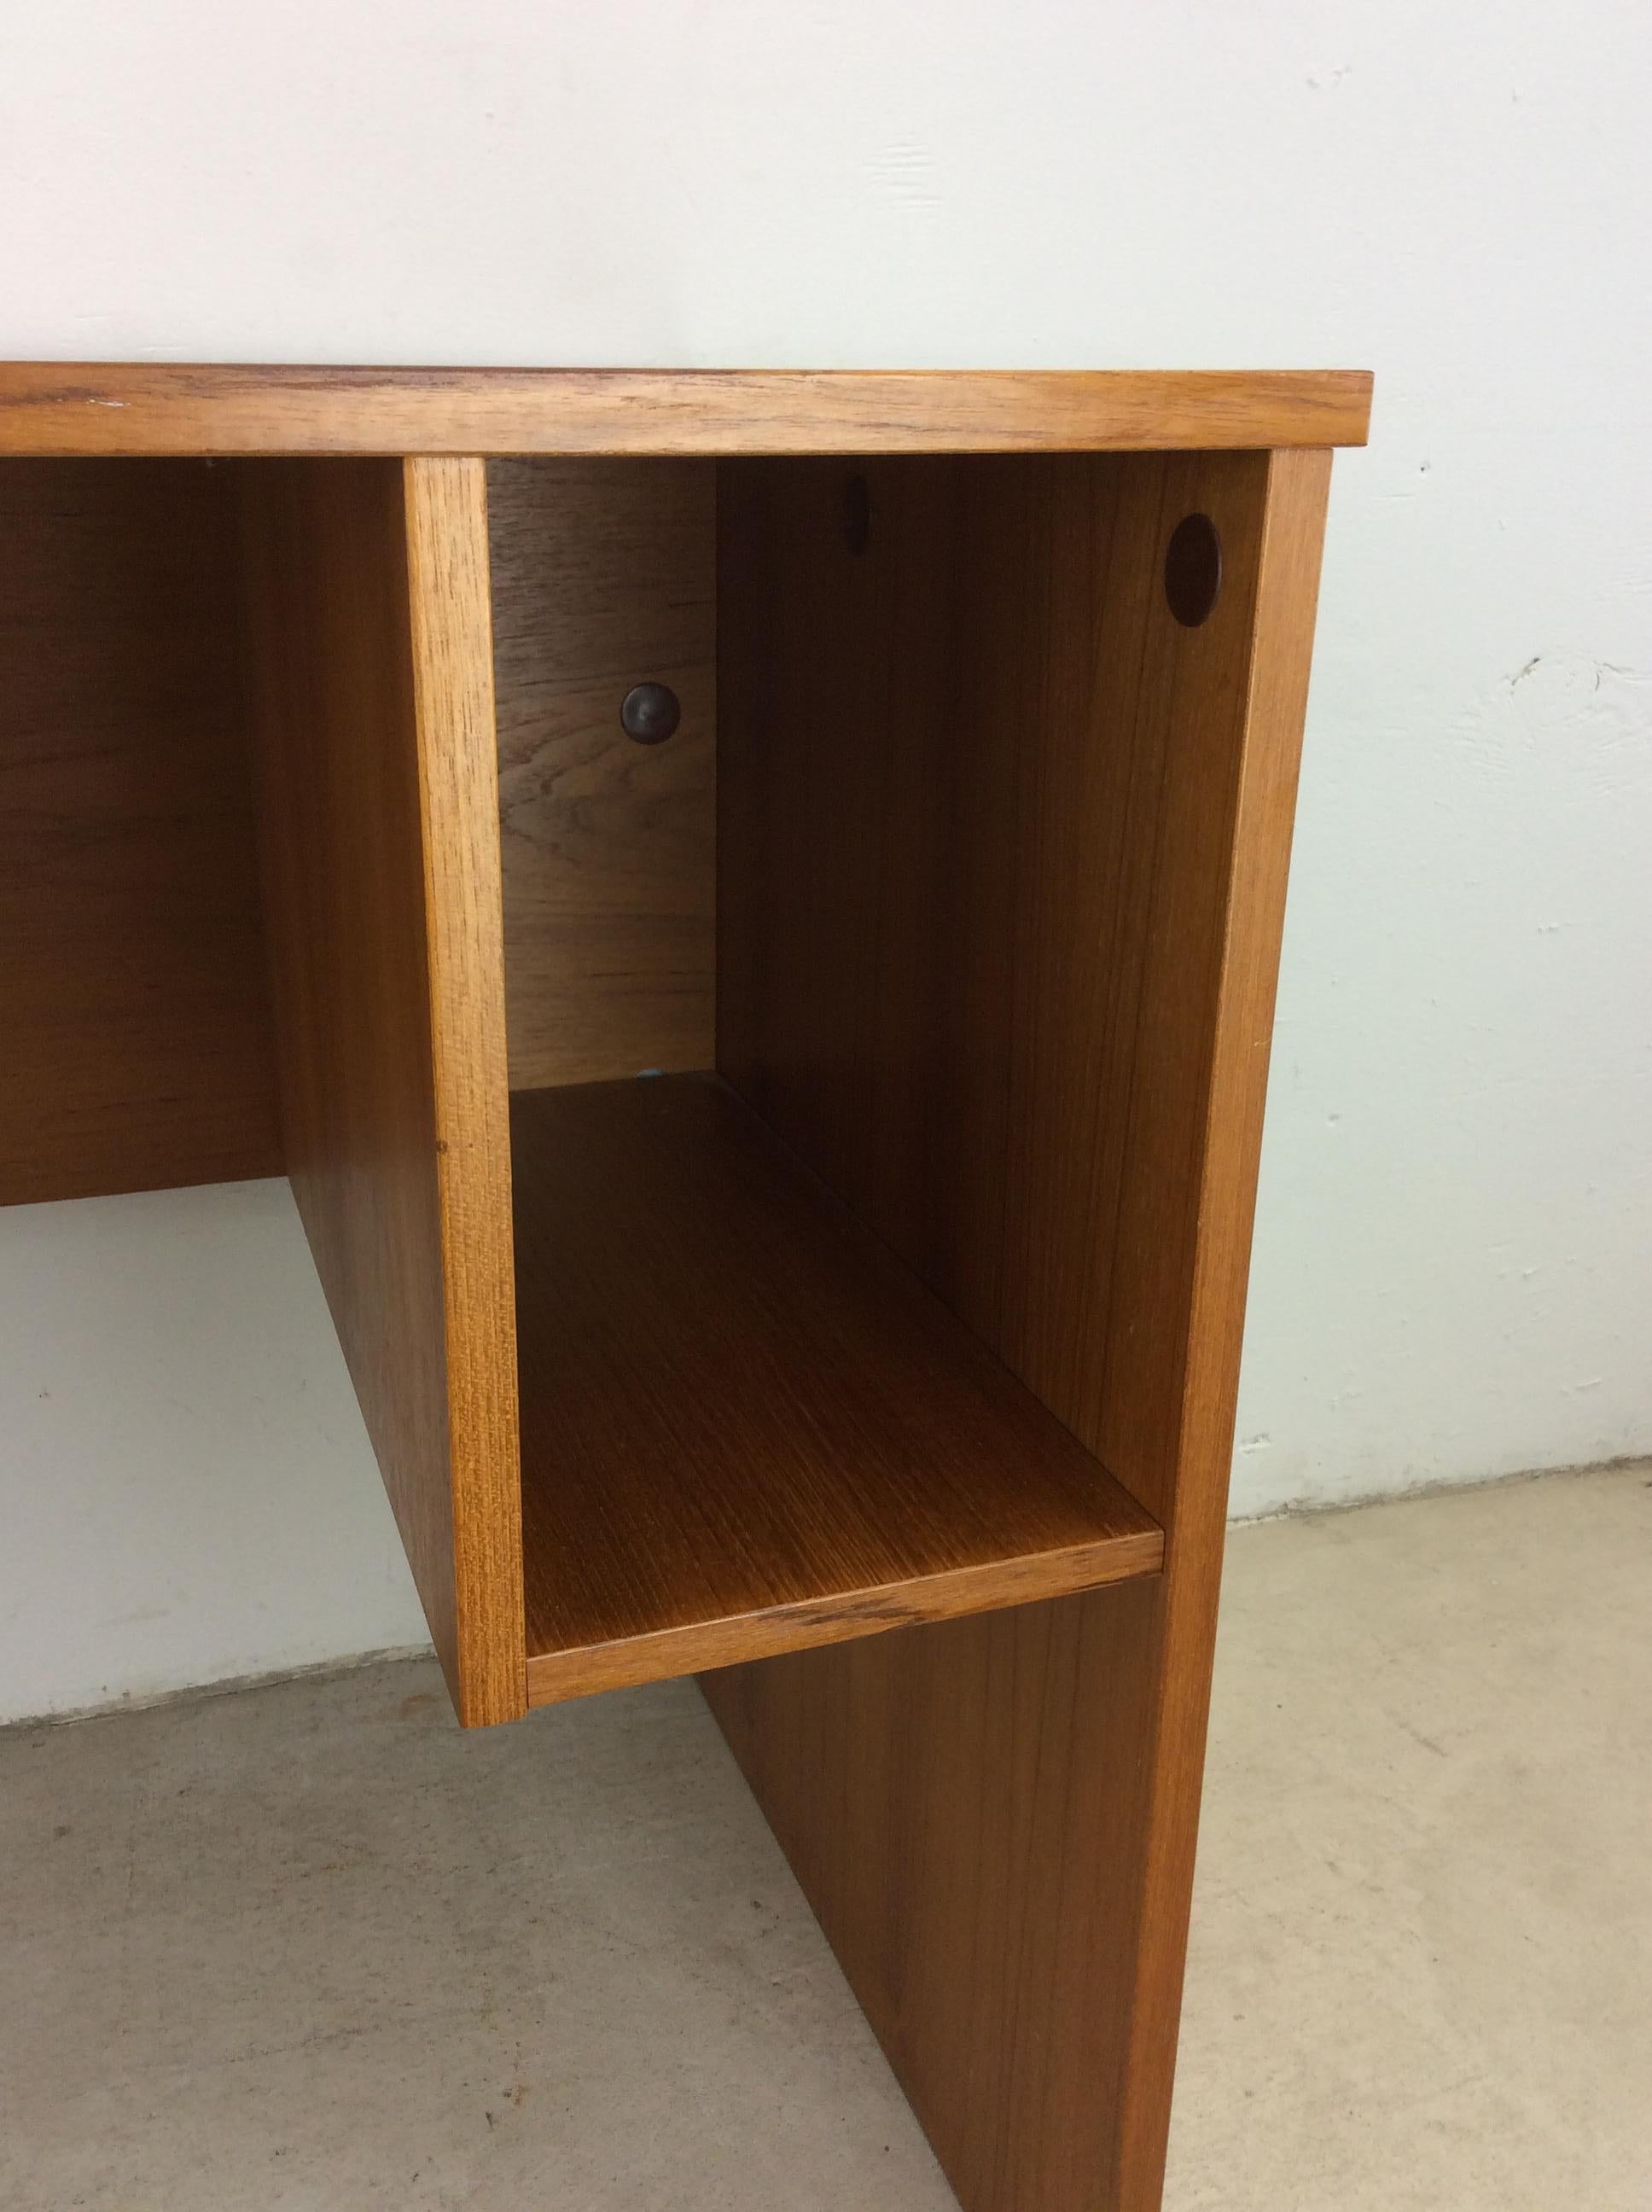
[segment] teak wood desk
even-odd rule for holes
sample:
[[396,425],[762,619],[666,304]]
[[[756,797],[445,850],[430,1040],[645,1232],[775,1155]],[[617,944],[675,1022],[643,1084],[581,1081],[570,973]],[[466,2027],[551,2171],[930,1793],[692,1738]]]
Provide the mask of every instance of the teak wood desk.
[[0,1198],[19,1201],[288,1173],[461,1721],[507,1722],[536,1704],[694,1670],[968,2212],[1148,2212],[1160,2197],[1192,1872],[1259,1133],[1331,447],[1364,441],[1370,388],[1364,374],[666,374],[15,365],[0,369]]

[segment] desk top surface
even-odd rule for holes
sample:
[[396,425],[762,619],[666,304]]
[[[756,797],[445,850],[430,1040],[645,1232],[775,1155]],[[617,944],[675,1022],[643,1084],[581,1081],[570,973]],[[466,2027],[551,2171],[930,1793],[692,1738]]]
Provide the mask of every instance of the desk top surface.
[[863,371],[501,368],[258,366],[226,364],[0,362],[0,455],[463,454],[766,455],[789,453],[1010,453],[1352,446],[1365,442],[1373,380],[1364,371]]

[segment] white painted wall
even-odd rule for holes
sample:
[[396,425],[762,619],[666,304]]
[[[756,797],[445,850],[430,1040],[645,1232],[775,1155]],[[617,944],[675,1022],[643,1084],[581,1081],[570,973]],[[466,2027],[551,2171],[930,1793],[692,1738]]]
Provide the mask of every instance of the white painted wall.
[[423,1620],[287,1183],[282,1179],[0,1211],[0,1718],[64,1710],[373,1649],[426,1642]]
[[[1652,231],[1651,31],[1640,0],[1086,4],[643,0],[607,9],[533,0],[301,0],[246,9],[192,0],[61,0],[0,16],[0,356],[466,362],[1372,366],[1379,379],[1373,447],[1338,463],[1280,1008],[1241,1419],[1239,1510],[1652,1449],[1652,327],[1644,258]],[[410,1638],[417,1618],[289,1207],[278,1186],[76,1206],[0,1216],[0,1696],[36,1711]]]

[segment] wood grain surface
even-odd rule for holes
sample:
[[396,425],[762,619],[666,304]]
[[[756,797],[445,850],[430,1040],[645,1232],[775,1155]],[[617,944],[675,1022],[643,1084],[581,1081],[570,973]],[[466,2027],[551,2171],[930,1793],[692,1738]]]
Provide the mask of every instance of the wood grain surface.
[[[1110,1367],[1159,1353],[1157,1313],[1141,1311],[1142,1285],[1114,1281],[1133,1151],[1159,1139],[1164,1109],[1137,1083],[1142,1052],[1182,1034],[1160,1000],[1176,982],[1167,959],[1149,973],[1156,896],[1166,895],[1166,754],[1205,678],[1230,739],[1242,707],[1262,459],[1154,457],[857,462],[872,512],[866,550],[848,553],[840,526],[847,470],[827,461],[725,464],[721,485],[719,1067],[731,1083],[1079,1435],[1096,1433]],[[1156,550],[1181,512],[1221,488],[1229,580],[1218,616],[1191,633],[1169,617]]]
[[503,988],[483,469],[478,461],[259,464],[245,472],[250,668],[257,704],[265,899],[272,949],[285,1140],[293,1188],[458,1713],[467,1724],[507,1719],[525,1711]]
[[[1147,2212],[1158,2203],[1173,2070],[1260,1123],[1328,461],[1297,454],[866,465],[871,528],[859,556],[843,540],[841,471],[727,466],[722,483],[720,1066],[1169,1529],[1163,1581],[705,1678],[704,1686],[969,2212]],[[1223,543],[1224,585],[1208,623],[1183,628],[1166,605],[1162,569],[1171,531],[1190,512],[1209,514]]]
[[711,1079],[665,1078],[519,1094],[513,1101],[529,1686],[532,1703],[1153,1572],[1161,1550],[1158,1530],[1102,1468],[879,1243],[853,1225],[745,1108]]
[[603,370],[16,362],[0,365],[0,453],[479,453],[647,454],[1126,450],[1363,444],[1372,383],[1366,372],[884,372]]
[[255,860],[250,774],[238,666],[235,518],[228,471],[202,464],[9,462],[0,471],[0,1203],[64,1199],[279,1173],[281,1157]]
[[[495,460],[489,469],[511,1084],[518,1089],[709,1067],[714,1054],[714,465],[702,461]],[[627,690],[643,680],[668,684],[681,700],[683,723],[664,744],[641,746],[622,730],[618,709]]]
[[1141,1648],[1151,1637],[1158,1578],[702,1674],[700,1684],[966,2212],[1147,2212],[1151,2196],[1125,2194],[1117,2140],[1132,2092],[1126,2079],[1145,1803],[1141,1706],[1120,1684],[1139,1682]]
[[[1174,1571],[1154,1595],[1145,1819],[1139,1841],[1141,1880],[1118,2150],[1120,2203],[1145,2212],[1161,2202],[1185,1963],[1263,1115],[1331,465],[1327,453],[1288,450],[1268,456],[1251,602],[1251,642],[1234,730],[1225,744],[1214,711],[1188,713],[1166,782],[1183,879],[1216,867],[1220,951],[1196,975],[1200,995],[1179,1003],[1188,1026],[1202,1018],[1208,1042],[1196,1056],[1166,1054],[1145,1073],[1165,1085],[1194,1078],[1200,1111],[1187,1155],[1163,1146],[1144,1156],[1132,1194],[1136,1210],[1130,1275],[1147,1304],[1149,1277],[1177,1284],[1175,1299],[1158,1291],[1163,1340],[1180,1349],[1163,1377],[1137,1363],[1112,1374],[1096,1433],[1131,1452],[1133,1491],[1164,1512]],[[1156,987],[1169,995],[1199,942],[1192,901],[1181,911],[1167,888],[1155,920]]]

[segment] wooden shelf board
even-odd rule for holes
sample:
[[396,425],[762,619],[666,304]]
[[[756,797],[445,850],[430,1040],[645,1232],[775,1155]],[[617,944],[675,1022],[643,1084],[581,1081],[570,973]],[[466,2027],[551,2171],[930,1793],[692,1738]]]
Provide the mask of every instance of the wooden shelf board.
[[894,371],[532,369],[0,362],[0,454],[770,454],[1251,448],[1364,444],[1367,433],[1372,378],[1361,371]]
[[714,1079],[691,1075],[519,1093],[512,1102],[529,1698],[533,1705],[1157,1573],[1163,1561],[1162,1530],[1072,1434]]

